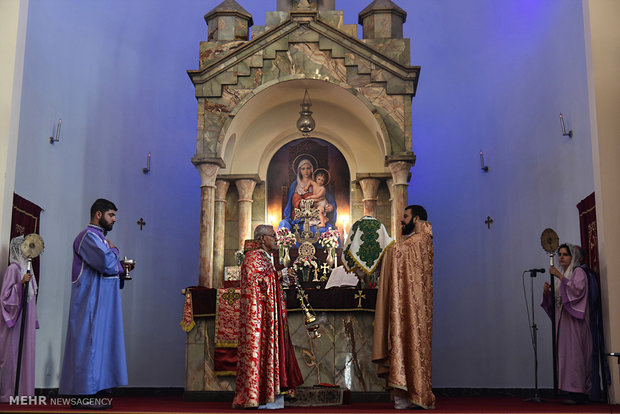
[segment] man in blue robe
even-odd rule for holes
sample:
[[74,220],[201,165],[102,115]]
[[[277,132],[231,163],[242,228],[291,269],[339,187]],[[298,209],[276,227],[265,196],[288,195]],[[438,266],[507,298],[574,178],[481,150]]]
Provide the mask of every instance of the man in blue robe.
[[59,389],[60,394],[77,396],[79,401],[88,401],[83,396],[102,396],[101,392],[114,387],[123,386],[128,384],[120,292],[124,282],[121,278],[123,268],[119,259],[119,250],[104,237],[112,229],[116,219],[116,206],[108,200],[98,198],[92,206],[90,224],[76,237],[73,246],[72,285],[69,319],[64,357]]

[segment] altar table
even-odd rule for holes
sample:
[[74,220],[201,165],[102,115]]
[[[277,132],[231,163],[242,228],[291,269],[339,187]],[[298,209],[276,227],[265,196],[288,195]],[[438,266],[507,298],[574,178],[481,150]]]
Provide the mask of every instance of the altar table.
[[[311,386],[320,383],[335,384],[352,391],[367,392],[384,390],[384,380],[377,377],[375,368],[371,361],[373,323],[377,289],[361,289],[335,288],[327,290],[319,289],[309,289],[305,291],[321,325],[320,332],[322,337],[312,340],[305,329],[304,318],[294,291],[291,287],[287,292],[287,306],[289,313],[289,329],[297,358],[304,380],[304,386]],[[195,327],[186,336],[186,371],[185,392],[222,391],[234,391],[235,379],[234,375],[216,376],[213,366],[216,301],[217,289],[190,287]]]

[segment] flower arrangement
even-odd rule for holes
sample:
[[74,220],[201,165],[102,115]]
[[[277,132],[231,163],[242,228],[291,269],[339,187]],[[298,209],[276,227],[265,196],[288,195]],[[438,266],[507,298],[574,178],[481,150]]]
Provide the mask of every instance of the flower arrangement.
[[283,227],[283,228],[277,230],[276,234],[277,240],[277,246],[284,248],[289,248],[294,247],[296,243],[296,239],[294,234],[287,228]]
[[339,241],[340,235],[338,231],[334,229],[332,229],[323,233],[319,239],[319,244],[327,249],[333,249],[337,248]]
[[311,269],[315,269],[319,268],[317,263],[314,259],[314,257],[308,256],[300,256],[294,261],[293,265],[293,269],[297,270],[305,268]]

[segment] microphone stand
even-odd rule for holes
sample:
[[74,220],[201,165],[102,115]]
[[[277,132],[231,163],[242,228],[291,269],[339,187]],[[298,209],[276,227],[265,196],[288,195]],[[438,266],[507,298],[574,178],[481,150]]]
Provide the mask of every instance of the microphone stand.
[[532,317],[531,334],[534,352],[534,373],[535,383],[534,396],[523,401],[528,402],[545,402],[539,397],[538,382],[538,350],[537,333],[538,329],[535,322],[534,303],[534,295],[533,282],[536,275],[536,271],[531,269],[530,273],[531,287],[531,305]]

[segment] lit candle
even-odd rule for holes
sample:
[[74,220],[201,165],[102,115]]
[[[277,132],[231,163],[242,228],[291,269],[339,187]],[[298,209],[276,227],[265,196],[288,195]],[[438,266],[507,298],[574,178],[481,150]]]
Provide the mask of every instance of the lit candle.
[[564,134],[566,134],[566,132],[563,116],[561,112],[560,114],[560,118],[562,130],[563,135]]
[[480,150],[480,156],[481,168],[484,169],[484,158],[482,150]]
[[346,215],[342,215],[341,218],[341,222],[342,224],[344,241],[346,242],[347,238],[347,232],[348,216]]

